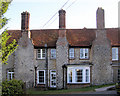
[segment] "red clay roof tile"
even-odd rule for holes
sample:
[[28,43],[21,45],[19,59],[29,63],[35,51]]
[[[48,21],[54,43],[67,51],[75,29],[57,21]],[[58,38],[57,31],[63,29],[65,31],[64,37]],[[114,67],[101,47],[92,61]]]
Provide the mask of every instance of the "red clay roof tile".
[[[95,38],[95,30],[97,29],[66,29],[67,37],[66,35],[69,45],[72,46],[88,46],[92,45],[92,42]],[[32,41],[34,46],[37,47],[44,47],[45,43],[46,45],[47,43],[48,47],[54,47],[56,46],[57,38],[58,40],[59,29],[48,29],[44,30],[30,30],[31,34]],[[111,41],[111,45],[114,46],[120,46],[120,39],[119,36],[120,38],[119,34],[120,36],[120,31],[118,31],[118,28],[106,28],[107,36],[110,41]],[[10,30],[7,32],[13,36],[11,38],[10,41],[13,39],[16,39],[18,42],[18,40],[21,36],[21,31],[19,30]]]
[[11,43],[14,38],[17,42],[22,35],[21,32],[21,30],[8,30],[8,34],[11,35],[11,36],[8,41],[8,43]]

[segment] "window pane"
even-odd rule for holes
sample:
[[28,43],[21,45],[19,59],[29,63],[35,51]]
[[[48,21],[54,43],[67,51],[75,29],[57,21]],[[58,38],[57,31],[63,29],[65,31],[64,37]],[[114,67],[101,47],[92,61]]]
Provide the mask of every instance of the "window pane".
[[83,70],[81,69],[76,69],[76,82],[83,82]]
[[52,59],[56,59],[56,49],[51,49],[51,57]]
[[38,49],[38,53],[40,53],[40,49]]
[[89,71],[90,70],[86,69],[86,82],[89,82]]
[[69,51],[69,58],[72,59],[74,58],[74,48],[70,48]]
[[118,81],[120,81],[120,69],[118,69]]
[[44,71],[39,71],[39,83],[44,83]]
[[41,54],[38,54],[38,58],[41,58]]
[[80,58],[83,58],[83,49],[80,49]]
[[45,59],[46,52],[45,49],[42,49],[42,59]]
[[70,70],[69,73],[69,82],[72,82],[72,70]]
[[88,59],[89,57],[89,52],[88,48],[81,48],[80,51],[80,59]]
[[118,48],[112,48],[112,60],[118,60]]
[[9,72],[9,80],[13,79],[11,78],[11,74]]
[[6,79],[11,80],[14,78],[14,72],[12,71],[8,71],[8,78]]
[[38,49],[37,52],[37,59],[41,59],[41,49]]
[[51,76],[50,78],[51,78],[50,80],[51,84],[50,82],[51,86],[52,87],[56,87],[56,71],[55,70],[51,70],[51,74],[50,72]]

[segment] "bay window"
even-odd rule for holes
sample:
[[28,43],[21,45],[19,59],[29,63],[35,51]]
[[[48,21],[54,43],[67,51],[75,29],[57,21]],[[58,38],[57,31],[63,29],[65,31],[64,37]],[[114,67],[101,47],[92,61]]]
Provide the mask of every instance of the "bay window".
[[84,66],[80,67],[68,67],[67,74],[67,83],[90,83],[90,67]]

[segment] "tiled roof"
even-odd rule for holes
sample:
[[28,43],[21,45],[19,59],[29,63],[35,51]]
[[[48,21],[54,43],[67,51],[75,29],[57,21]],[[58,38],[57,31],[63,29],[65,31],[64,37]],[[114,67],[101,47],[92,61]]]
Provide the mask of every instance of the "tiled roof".
[[93,43],[92,42],[95,38],[95,29],[88,29],[90,30],[86,29],[68,29],[67,32],[67,39],[70,46],[89,46]]
[[35,47],[44,47],[45,45],[46,43],[47,45],[47,46],[51,47],[55,47],[56,46],[56,42],[58,38],[58,30],[57,29],[53,30],[55,29],[51,29],[49,30],[31,30],[30,33],[31,31],[31,36],[33,44]]
[[120,30],[117,29],[119,28],[110,28],[108,29],[107,30],[107,36],[110,41],[111,41],[111,45],[114,46],[120,46]]
[[11,43],[13,39],[16,39],[17,42],[22,35],[21,32],[21,30],[8,30],[8,34],[12,36],[9,38],[8,43]]
[[[85,29],[66,29],[67,37],[68,42],[70,46],[88,46],[92,45],[92,42],[95,38],[96,33],[95,35],[95,33],[96,29],[89,29],[83,28]],[[44,29],[46,30],[42,29],[44,30],[30,30],[31,34],[32,42],[35,47],[44,47],[45,44],[49,45],[47,46],[50,47],[54,47],[56,46],[57,38],[58,40],[59,29]],[[119,40],[120,31],[118,31],[118,28],[106,28],[107,34],[108,39],[111,41],[111,45],[114,46],[120,46],[120,38]],[[19,30],[9,30],[9,34],[12,34],[12,38],[10,39],[11,41],[14,37],[17,41],[21,36],[21,31]]]

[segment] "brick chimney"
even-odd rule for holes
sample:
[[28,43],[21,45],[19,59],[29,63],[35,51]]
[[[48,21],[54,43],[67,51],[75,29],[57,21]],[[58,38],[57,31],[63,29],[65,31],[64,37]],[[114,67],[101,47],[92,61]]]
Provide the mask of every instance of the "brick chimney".
[[25,11],[26,12],[21,13],[21,29],[22,35],[21,39],[22,39],[20,43],[20,45],[24,46],[22,47],[27,47],[28,45],[28,37],[30,37],[29,34],[30,36],[29,25],[29,20],[30,16],[29,12]]
[[65,22],[66,24],[65,19],[65,14],[66,14],[65,10],[61,9],[60,11],[59,9],[59,29],[65,29],[66,27],[66,25]]
[[30,16],[29,12],[26,11],[26,12],[21,13],[21,30],[24,31],[28,31],[29,29],[29,20]]
[[104,14],[104,8],[103,10],[100,6],[97,10],[96,14],[97,18],[96,17],[97,21],[97,29],[104,29],[105,27]]

